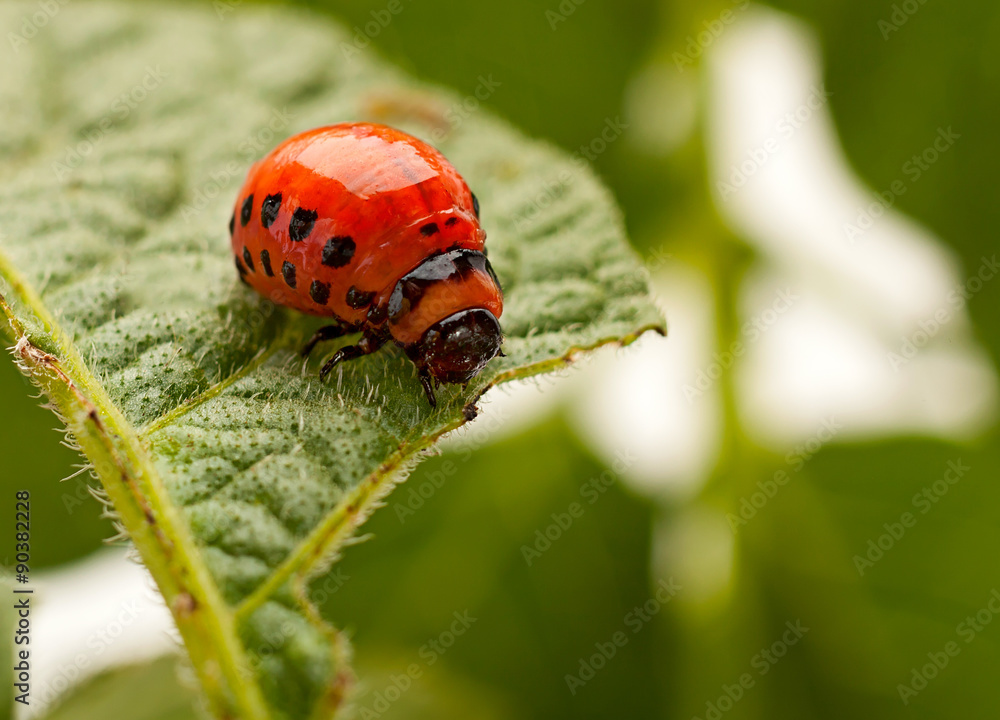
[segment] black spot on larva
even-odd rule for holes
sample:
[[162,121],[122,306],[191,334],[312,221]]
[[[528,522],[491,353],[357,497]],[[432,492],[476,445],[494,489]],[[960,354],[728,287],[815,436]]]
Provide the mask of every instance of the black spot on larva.
[[235,213],[233,213],[229,222],[229,230],[231,236],[234,233],[235,225]]
[[290,262],[285,261],[282,266],[282,275],[287,285],[292,288],[296,288],[296,266]]
[[249,248],[244,247],[243,252],[243,258],[246,265],[250,272],[254,272],[255,268],[251,254],[248,249]]
[[317,211],[298,208],[294,212],[289,224],[289,235],[291,240],[295,242],[300,242],[306,239],[311,232],[313,228],[318,215]]
[[261,207],[261,223],[264,228],[269,228],[276,218],[281,205],[282,197],[281,193],[276,193],[266,197]]
[[261,264],[267,276],[271,277],[275,276],[271,265],[269,253],[266,249],[263,250],[261,250],[260,255]]
[[370,305],[375,295],[375,291],[363,291],[353,286],[348,291],[346,295],[346,302],[351,308],[360,309]]
[[322,264],[329,267],[335,268],[339,268],[349,264],[356,250],[356,245],[352,238],[348,236],[336,236],[329,239],[324,246],[322,253]]
[[454,216],[448,218],[445,222],[445,226],[447,227],[451,227],[457,223],[458,222],[458,218]]
[[329,284],[323,283],[315,279],[311,284],[310,289],[310,296],[317,304],[326,305],[329,299],[330,288]]
[[439,229],[436,223],[427,223],[420,228],[421,234],[426,237],[437,233]]
[[472,193],[472,199],[474,212],[478,220],[480,214],[480,205],[478,199],[474,193]]
[[253,204],[253,193],[245,199],[241,209],[241,215],[240,219],[241,225],[245,227],[248,223],[251,217]]
[[246,269],[243,265],[238,257],[234,257],[236,267],[239,273],[239,278],[244,284],[248,284],[248,283],[245,277],[246,273]]

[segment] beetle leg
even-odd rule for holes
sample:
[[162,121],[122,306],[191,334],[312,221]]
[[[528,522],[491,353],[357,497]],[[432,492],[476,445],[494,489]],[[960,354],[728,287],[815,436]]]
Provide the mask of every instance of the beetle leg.
[[356,345],[347,346],[339,349],[323,367],[320,372],[321,381],[325,379],[337,364],[373,353],[383,346],[389,337],[385,334],[371,334],[367,331]]
[[434,389],[432,382],[432,378],[426,368],[420,368],[418,371],[418,376],[429,403],[432,408],[436,407],[437,404]]
[[332,340],[358,331],[358,327],[339,322],[319,328],[302,349],[301,354],[304,357],[308,356],[319,342]]

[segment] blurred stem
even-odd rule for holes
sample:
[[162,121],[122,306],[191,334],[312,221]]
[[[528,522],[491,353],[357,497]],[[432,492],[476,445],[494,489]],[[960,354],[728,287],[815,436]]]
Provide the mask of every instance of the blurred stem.
[[[751,251],[723,224],[712,194],[703,117],[698,131],[685,148],[681,160],[685,169],[679,173],[694,178],[685,210],[689,219],[681,224],[678,239],[696,259],[696,264],[702,268],[710,283],[714,300],[716,358],[732,350],[734,344],[742,341],[738,311],[739,285],[752,257]],[[722,368],[717,384],[723,415],[718,464],[706,489],[711,491],[714,485],[740,471],[740,452],[744,445],[739,419],[733,371],[738,363],[734,362]]]
[[[738,287],[745,265],[745,260],[738,251],[735,240],[720,226],[720,233],[710,255],[710,277],[714,287],[714,295],[717,299],[716,314],[716,339],[719,353],[733,352],[734,347],[740,342],[740,325],[737,308],[738,298]],[[742,439],[737,408],[734,374],[736,364],[735,360],[728,367],[723,367],[719,381],[719,388],[724,420],[723,426],[720,459],[717,475],[730,475],[737,462]]]

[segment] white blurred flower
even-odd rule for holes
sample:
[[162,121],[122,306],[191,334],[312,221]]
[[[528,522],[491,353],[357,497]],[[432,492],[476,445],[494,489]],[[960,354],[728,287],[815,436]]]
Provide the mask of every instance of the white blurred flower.
[[[965,441],[982,433],[996,418],[998,378],[984,350],[975,343],[965,307],[977,285],[992,281],[989,264],[961,272],[958,261],[937,237],[892,207],[890,195],[916,179],[906,169],[879,197],[852,173],[835,134],[815,39],[808,27],[777,11],[760,8],[742,14],[706,53],[707,129],[710,178],[723,220],[757,249],[761,258],[739,287],[739,347],[717,347],[713,294],[708,281],[697,268],[676,261],[654,274],[653,285],[668,318],[669,338],[647,337],[613,357],[605,352],[556,392],[530,393],[530,418],[535,419],[564,402],[571,403],[573,423],[594,450],[610,463],[622,451],[636,457],[625,474],[634,487],[658,498],[688,497],[703,484],[715,464],[722,428],[718,378],[722,371],[734,371],[737,415],[745,434],[780,453],[809,438],[832,417],[842,427],[835,440],[918,435]],[[527,393],[515,392],[503,399],[504,414],[516,417]],[[943,128],[927,145],[946,153],[948,130]]]

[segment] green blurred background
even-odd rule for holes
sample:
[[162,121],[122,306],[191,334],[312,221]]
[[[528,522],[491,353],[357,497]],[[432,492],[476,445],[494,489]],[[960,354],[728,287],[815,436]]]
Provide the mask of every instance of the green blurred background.
[[[424,671],[386,711],[361,717],[415,718],[990,718],[1000,716],[1000,623],[981,622],[970,643],[959,623],[988,607],[991,591],[1000,586],[1000,447],[996,425],[961,444],[900,433],[842,439],[825,446],[724,550],[725,582],[708,593],[680,592],[634,632],[634,614],[672,573],[660,557],[674,529],[739,510],[740,499],[787,465],[783,452],[756,446],[742,423],[728,370],[720,381],[724,403],[718,458],[691,494],[661,494],[618,481],[529,567],[522,548],[581,496],[580,488],[608,468],[570,420],[572,402],[556,407],[531,426],[487,444],[466,439],[422,465],[365,527],[375,538],[347,551],[323,604],[352,637],[361,684],[358,707],[370,709],[412,662]],[[893,16],[894,2],[788,0],[774,6],[806,23],[820,43],[833,120],[848,163],[870,188],[889,188],[905,162],[944,126],[961,128],[963,140],[894,206],[935,234],[970,274],[997,249],[1000,103],[1000,8],[991,0],[926,0],[898,31],[885,38],[878,23]],[[484,105],[529,132],[575,153],[616,117],[637,128],[635,88],[650,66],[666,63],[734,3],[685,0],[507,0],[503,3],[402,0],[405,9],[373,40],[380,53],[417,76],[472,94],[483,74],[503,83]],[[758,256],[753,244],[723,223],[713,201],[706,160],[705,67],[699,59],[678,76],[689,94],[664,95],[663,103],[692,102],[691,126],[665,146],[628,130],[593,162],[619,200],[635,248],[658,267],[676,260],[701,269],[714,288],[718,346],[728,346],[740,321],[737,287]],[[112,532],[78,480],[60,484],[80,459],[62,446],[52,418],[5,354],[0,363],[0,453],[4,496],[28,483],[37,527],[32,551],[39,570],[93,553]],[[54,717],[190,718],[183,694],[168,693],[176,704],[135,702],[173,680],[166,664],[107,679],[57,711]],[[912,495],[940,480],[950,460],[974,468],[863,576],[852,559],[912,507]],[[969,303],[973,334],[995,365],[1000,352],[1000,288],[990,284]],[[384,0],[302,2],[355,26],[387,7]],[[628,640],[587,683],[571,692],[565,679],[621,630]],[[953,641],[961,651],[905,704],[898,689]],[[447,478],[411,516],[393,507],[423,482]],[[458,612],[477,619],[444,653],[433,649]],[[797,639],[773,665],[759,654],[784,636]],[[670,550],[696,560],[713,552],[692,542]],[[809,630],[800,640],[785,631],[797,622]],[[745,673],[753,685],[736,689]],[[686,531],[684,538],[714,537]]]

